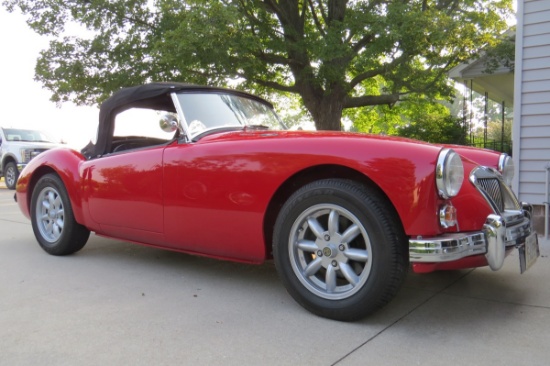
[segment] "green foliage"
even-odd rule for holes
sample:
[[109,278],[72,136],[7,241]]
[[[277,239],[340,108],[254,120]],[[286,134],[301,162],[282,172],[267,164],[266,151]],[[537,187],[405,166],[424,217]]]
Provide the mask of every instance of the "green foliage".
[[507,153],[511,155],[512,153],[512,124],[513,120],[512,116],[506,116],[503,123],[501,115],[493,115],[489,114],[489,119],[487,123],[486,136],[485,134],[485,126],[479,126],[472,131],[471,141],[468,143],[473,146],[486,148]]
[[485,65],[486,67],[485,72],[492,73],[499,67],[506,67],[512,72],[514,71],[515,63],[515,27],[509,32],[507,32],[500,37],[496,43],[485,50]]
[[462,119],[452,117],[448,108],[440,103],[435,103],[424,96],[417,95],[397,104],[392,107],[384,106],[358,108],[354,111],[355,115],[347,117],[355,121],[355,130],[362,132],[400,136],[435,143],[464,144],[466,140],[466,130],[463,125]]
[[406,126],[398,130],[398,135],[401,136],[434,143],[457,144],[465,144],[466,140],[466,133],[461,119],[453,117],[449,115],[445,116],[435,115],[426,115],[423,119],[413,122]]
[[[274,91],[299,95],[303,104],[314,120],[318,129],[339,129],[343,113],[356,115],[358,127],[369,126],[377,113],[387,119],[387,128],[391,127],[398,114],[392,106],[412,96],[421,95],[429,99],[451,95],[452,91],[446,81],[446,72],[454,66],[474,56],[480,48],[494,44],[498,35],[506,28],[505,17],[512,13],[512,0],[316,0],[4,0],[3,4],[10,10],[19,9],[28,16],[28,23],[38,33],[53,36],[49,49],[42,51],[36,69],[36,77],[52,94],[52,100],[59,102],[70,100],[82,104],[97,103],[121,87],[152,81],[169,80],[223,86],[233,86],[263,94]],[[88,30],[84,36],[72,37],[66,35],[65,28],[75,22]],[[364,110],[365,116],[346,111],[358,107]]]
[[506,118],[504,121],[504,126],[502,120],[494,120],[488,123],[487,130],[488,139],[499,141],[501,140],[506,141],[512,141],[512,126],[513,118]]

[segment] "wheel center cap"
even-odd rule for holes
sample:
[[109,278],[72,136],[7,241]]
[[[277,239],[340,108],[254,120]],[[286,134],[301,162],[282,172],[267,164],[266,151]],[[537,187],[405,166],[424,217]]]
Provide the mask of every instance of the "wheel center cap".
[[332,255],[332,251],[330,247],[327,247],[323,248],[323,255],[327,257],[331,257]]

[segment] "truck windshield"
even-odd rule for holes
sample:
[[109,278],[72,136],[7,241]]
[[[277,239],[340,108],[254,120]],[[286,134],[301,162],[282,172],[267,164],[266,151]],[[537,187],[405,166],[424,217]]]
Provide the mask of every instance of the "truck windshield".
[[35,142],[54,143],[58,143],[55,139],[50,136],[42,131],[37,130],[33,130],[19,129],[7,128],[9,129],[4,129],[4,134],[7,141],[16,141]]

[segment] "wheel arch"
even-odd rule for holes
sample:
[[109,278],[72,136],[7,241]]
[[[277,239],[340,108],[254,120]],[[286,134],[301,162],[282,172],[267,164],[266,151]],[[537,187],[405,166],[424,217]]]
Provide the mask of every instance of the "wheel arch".
[[[50,150],[52,153],[46,152],[34,159],[29,164],[31,169],[25,169],[26,174],[20,177],[26,190],[25,205],[28,213],[29,212],[32,198],[32,194],[39,179],[45,175],[52,173],[57,175],[63,183],[67,191],[75,219],[79,224],[85,224],[82,201],[82,197],[79,186],[78,161],[78,156],[75,154],[68,154],[62,150],[58,151]],[[64,169],[58,168],[54,162],[63,162],[63,164],[56,164],[64,166]]]
[[17,161],[14,155],[6,153],[2,158],[1,167],[2,175],[4,174],[5,168],[8,163],[12,162],[16,164],[17,164]]
[[346,179],[357,182],[377,192],[378,196],[387,203],[387,206],[396,219],[400,228],[404,231],[399,214],[389,198],[381,188],[372,180],[367,176],[360,172],[352,168],[340,165],[327,164],[310,167],[296,173],[290,177],[280,186],[272,197],[267,207],[263,222],[264,232],[265,253],[267,258],[272,258],[272,250],[274,226],[283,205],[295,191],[307,184],[319,180],[332,178],[333,179]]
[[35,170],[35,171],[30,178],[28,182],[27,192],[28,192],[27,198],[25,203],[28,210],[30,213],[30,208],[32,197],[32,192],[34,192],[34,189],[39,179],[43,176],[50,173],[53,173],[59,176],[59,174],[52,168],[48,166],[42,166]]

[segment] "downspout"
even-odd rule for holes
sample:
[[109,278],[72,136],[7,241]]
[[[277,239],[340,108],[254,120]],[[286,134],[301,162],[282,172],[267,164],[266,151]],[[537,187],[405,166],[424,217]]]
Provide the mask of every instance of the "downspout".
[[512,136],[512,156],[517,170],[513,180],[513,190],[518,193],[518,198],[522,201],[522,196],[520,184],[521,180],[520,177],[525,169],[523,167],[520,159],[522,143],[521,136],[522,118],[522,93],[524,89],[522,86],[523,76],[523,60],[524,56],[523,51],[524,46],[523,42],[524,34],[524,1],[518,1],[516,15],[517,21],[516,30],[515,53],[514,84],[513,117]]
[[544,202],[545,206],[545,217],[544,215],[545,223],[545,238],[549,240],[549,222],[550,200],[550,163],[546,165],[546,201]]

